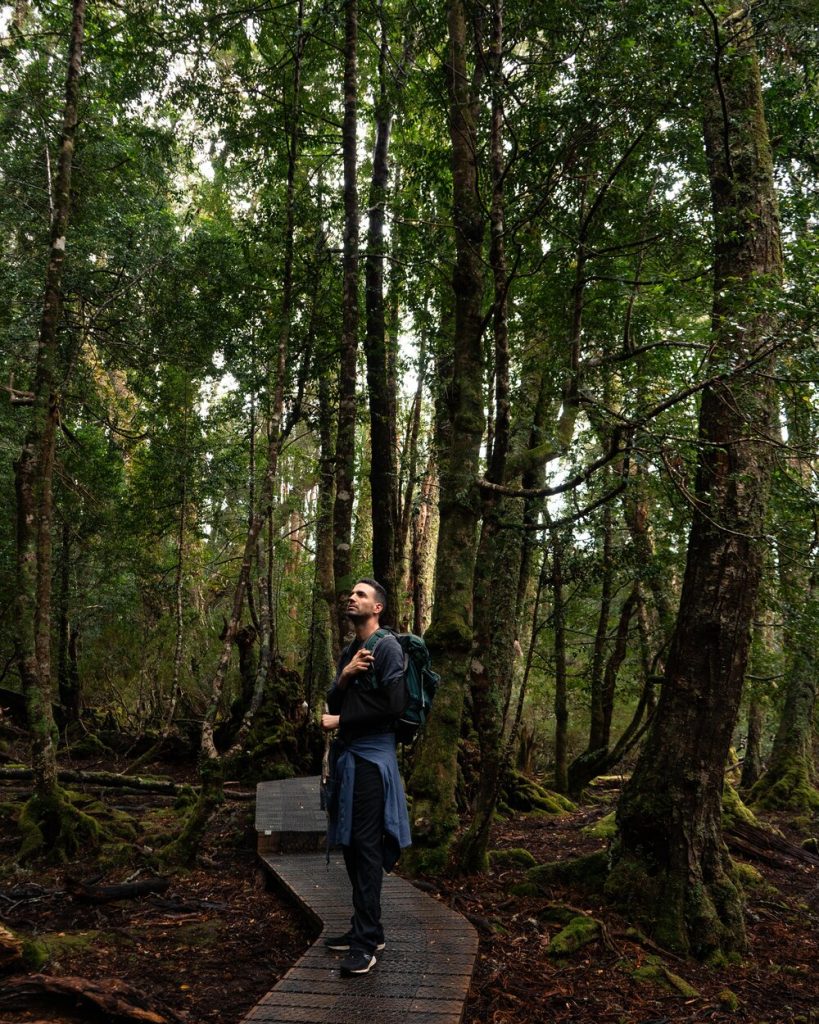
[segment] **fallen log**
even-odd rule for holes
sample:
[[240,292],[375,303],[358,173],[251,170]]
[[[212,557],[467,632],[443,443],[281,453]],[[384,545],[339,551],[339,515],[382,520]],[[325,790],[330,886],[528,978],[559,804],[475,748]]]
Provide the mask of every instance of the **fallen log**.
[[128,899],[135,899],[148,895],[162,893],[169,887],[169,880],[161,877],[157,877],[129,882],[106,885],[98,885],[91,881],[66,880],[68,891],[76,898],[87,902],[102,903]]
[[172,1010],[163,1007],[160,1013],[144,993],[117,979],[104,979],[94,980],[78,977],[54,977],[43,974],[5,980],[0,997],[0,1006],[17,1009],[25,1008],[46,999],[50,1002],[64,1005],[67,1009],[97,1011],[105,1015],[105,1019],[116,1024],[183,1024],[183,1018]]
[[797,846],[775,832],[771,832],[744,822],[737,821],[724,834],[728,847],[741,854],[761,861],[775,867],[793,868],[793,862],[819,867],[819,856]]
[[[58,774],[59,783],[82,783],[116,789],[131,789],[140,791],[176,795],[181,788],[170,779],[159,777],[126,777],[113,772],[93,771],[84,771],[72,769],[59,769]],[[33,780],[33,770],[27,766],[15,765],[0,768],[0,779],[23,780]]]
[[[187,789],[198,793],[200,787],[181,785],[163,777],[124,776],[117,773],[100,771],[84,771],[72,769],[59,769],[57,780],[61,783],[72,783],[95,787],[114,789],[132,794],[147,793],[176,796]],[[0,767],[0,780],[23,781],[33,780],[33,769],[18,764]],[[226,799],[241,801],[252,801],[256,793],[225,788],[224,795]]]

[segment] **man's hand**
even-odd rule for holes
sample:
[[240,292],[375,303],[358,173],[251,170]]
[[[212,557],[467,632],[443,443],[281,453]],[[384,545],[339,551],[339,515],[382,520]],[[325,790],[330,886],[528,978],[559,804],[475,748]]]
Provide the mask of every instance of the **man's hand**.
[[373,655],[371,651],[361,648],[354,654],[349,663],[345,666],[340,675],[339,680],[339,684],[346,685],[352,677],[363,673],[369,670],[373,663]]
[[322,715],[321,724],[322,728],[326,731],[331,731],[339,727],[340,716],[325,713]]

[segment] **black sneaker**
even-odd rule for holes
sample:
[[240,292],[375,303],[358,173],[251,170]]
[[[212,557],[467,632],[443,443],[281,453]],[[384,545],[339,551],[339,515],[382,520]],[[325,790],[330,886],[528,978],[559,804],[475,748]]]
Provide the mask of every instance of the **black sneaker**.
[[376,964],[376,957],[361,950],[352,950],[344,959],[341,963],[340,968],[342,974],[356,975],[365,974]]
[[[348,931],[342,935],[326,938],[323,943],[326,949],[336,951],[345,952],[349,950],[352,937],[352,933]],[[385,949],[385,942],[383,941],[375,946],[377,952]]]

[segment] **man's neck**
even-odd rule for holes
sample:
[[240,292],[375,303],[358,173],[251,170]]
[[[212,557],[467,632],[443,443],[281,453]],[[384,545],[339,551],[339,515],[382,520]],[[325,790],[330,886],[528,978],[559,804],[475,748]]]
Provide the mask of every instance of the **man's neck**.
[[354,631],[357,639],[364,644],[369,638],[379,627],[378,617],[374,616],[360,623],[354,623]]

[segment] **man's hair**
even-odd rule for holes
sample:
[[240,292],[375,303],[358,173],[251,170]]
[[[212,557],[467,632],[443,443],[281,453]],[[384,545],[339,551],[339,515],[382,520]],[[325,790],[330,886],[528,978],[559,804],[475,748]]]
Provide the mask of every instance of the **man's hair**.
[[360,577],[355,582],[365,583],[374,589],[377,602],[382,605],[381,614],[385,613],[387,606],[387,598],[386,591],[383,585],[373,578]]

